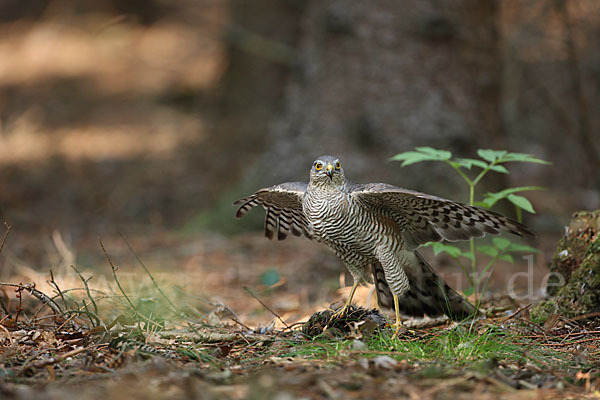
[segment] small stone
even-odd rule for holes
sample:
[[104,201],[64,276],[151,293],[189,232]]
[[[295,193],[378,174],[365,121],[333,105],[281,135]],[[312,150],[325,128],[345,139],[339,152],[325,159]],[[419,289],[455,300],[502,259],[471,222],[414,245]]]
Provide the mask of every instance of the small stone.
[[376,368],[389,369],[393,369],[397,364],[397,360],[394,359],[388,356],[382,355],[383,356],[378,356],[373,359],[373,363]]
[[351,350],[362,351],[367,350],[367,347],[365,343],[360,340],[356,339],[352,341]]

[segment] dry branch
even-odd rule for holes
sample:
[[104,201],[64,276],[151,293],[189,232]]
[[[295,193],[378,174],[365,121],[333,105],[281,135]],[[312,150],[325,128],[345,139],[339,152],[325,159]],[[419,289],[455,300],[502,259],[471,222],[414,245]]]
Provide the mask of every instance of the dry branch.
[[264,341],[273,341],[277,340],[276,336],[256,334],[244,334],[237,332],[230,332],[226,333],[220,332],[206,331],[194,330],[196,331],[182,330],[165,330],[156,334],[163,339],[180,339],[189,340],[198,343],[213,343],[238,341],[240,340],[257,342]]
[[5,222],[4,223],[6,230],[6,231],[2,240],[0,243],[0,253],[1,253],[3,249],[8,236],[13,226]]
[[25,290],[29,292],[33,296],[37,298],[42,304],[46,305],[53,310],[54,314],[63,315],[65,314],[58,304],[55,302],[48,296],[39,290],[35,289],[35,285],[29,284],[24,285],[22,284],[6,283],[0,282],[0,286],[15,287],[21,290]]
[[82,348],[78,348],[64,353],[60,355],[46,359],[31,361],[27,363],[21,368],[17,374],[18,377],[28,370],[32,368],[42,368],[46,366],[55,364],[80,353],[88,349],[82,346]]
[[281,323],[285,326],[286,330],[291,330],[290,326],[274,311],[269,307],[259,298],[248,288],[244,286],[243,288],[245,291],[249,293],[249,295],[259,302],[263,307],[277,318],[278,318]]

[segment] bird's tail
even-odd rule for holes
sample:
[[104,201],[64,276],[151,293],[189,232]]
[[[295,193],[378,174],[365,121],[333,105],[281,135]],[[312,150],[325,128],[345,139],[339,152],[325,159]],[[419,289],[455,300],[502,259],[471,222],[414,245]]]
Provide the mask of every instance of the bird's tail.
[[[425,261],[419,253],[415,251],[417,265],[405,269],[410,285],[409,291],[399,298],[399,310],[402,315],[413,317],[422,317],[426,315],[433,318],[446,315],[453,320],[462,320],[474,314],[476,310],[474,306],[458,293],[447,285],[433,270],[429,264]],[[371,264],[379,306],[394,311],[393,295],[385,278],[383,267],[379,262]]]

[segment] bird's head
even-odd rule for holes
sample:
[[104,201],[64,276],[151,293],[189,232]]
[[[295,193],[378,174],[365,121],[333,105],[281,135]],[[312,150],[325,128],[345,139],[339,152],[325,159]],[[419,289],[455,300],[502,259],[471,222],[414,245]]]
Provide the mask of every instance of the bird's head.
[[315,160],[312,166],[310,174],[310,183],[321,186],[333,186],[338,187],[344,185],[345,181],[344,172],[340,162],[338,158],[331,156],[321,156]]

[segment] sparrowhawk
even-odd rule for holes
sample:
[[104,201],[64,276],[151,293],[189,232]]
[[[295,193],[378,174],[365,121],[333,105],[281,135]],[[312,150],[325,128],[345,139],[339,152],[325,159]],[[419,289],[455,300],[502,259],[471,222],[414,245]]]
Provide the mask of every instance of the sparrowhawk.
[[239,206],[236,217],[240,218],[253,208],[260,205],[266,209],[265,236],[270,239],[283,240],[291,234],[297,236],[302,235],[323,243],[332,249],[348,269],[353,277],[354,283],[347,302],[337,315],[346,311],[359,284],[374,282],[379,306],[390,309],[393,305],[396,314],[396,335],[401,325],[400,314],[416,317],[445,315],[457,321],[475,313],[474,307],[440,278],[416,250],[421,244],[443,240],[458,241],[506,231],[520,236],[533,234],[524,225],[488,210],[383,183],[355,184],[347,180],[338,157],[320,156],[312,165],[309,182],[288,182],[262,189],[234,203]]

